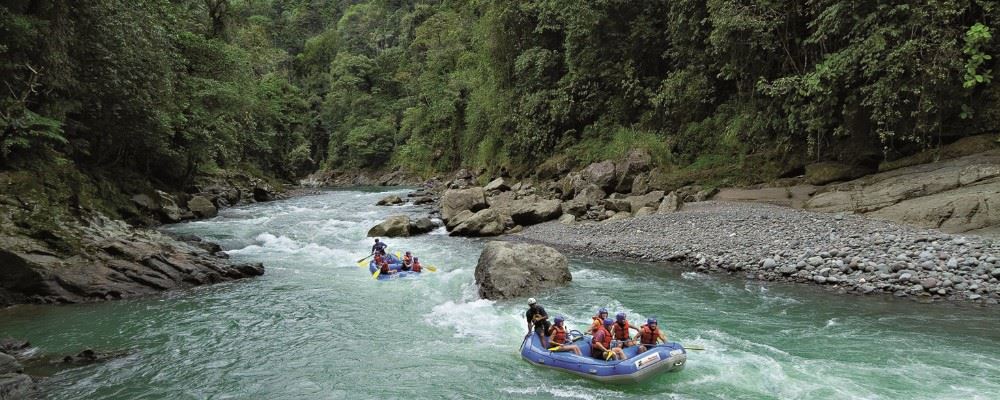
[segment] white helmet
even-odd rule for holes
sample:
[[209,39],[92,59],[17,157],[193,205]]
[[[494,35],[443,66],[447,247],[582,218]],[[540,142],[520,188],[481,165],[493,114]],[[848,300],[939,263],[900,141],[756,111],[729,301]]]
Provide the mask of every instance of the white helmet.
[[528,301],[528,305],[532,305],[536,304],[536,299],[534,298],[529,298]]

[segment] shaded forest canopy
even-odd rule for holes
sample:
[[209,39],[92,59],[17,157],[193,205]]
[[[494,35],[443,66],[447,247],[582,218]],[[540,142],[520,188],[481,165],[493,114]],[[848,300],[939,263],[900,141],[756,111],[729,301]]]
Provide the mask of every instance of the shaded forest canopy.
[[524,173],[553,156],[582,162],[618,157],[634,146],[648,149],[660,165],[676,167],[769,163],[790,167],[821,159],[870,165],[1000,127],[1000,88],[994,79],[998,4],[994,1],[937,1],[920,4],[905,1],[783,0],[463,0],[447,1],[355,0],[0,0],[0,169],[20,168],[27,160],[52,159],[89,169],[134,171],[157,182],[181,186],[203,171],[245,168],[291,179],[321,169],[403,168],[424,175],[466,167]]

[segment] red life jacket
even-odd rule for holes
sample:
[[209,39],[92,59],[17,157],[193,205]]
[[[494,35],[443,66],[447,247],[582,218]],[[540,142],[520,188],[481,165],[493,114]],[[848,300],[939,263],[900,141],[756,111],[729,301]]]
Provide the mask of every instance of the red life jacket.
[[411,267],[411,270],[414,272],[421,272],[422,268],[419,262],[414,262]]
[[602,325],[598,329],[594,334],[592,340],[592,353],[597,355],[597,352],[603,351],[595,345],[598,343],[602,344],[605,350],[610,350],[611,344],[611,336],[607,329]]
[[552,338],[552,343],[561,344],[566,343],[566,333],[565,329],[556,325],[553,325],[550,330],[550,335],[555,334]]
[[626,340],[630,339],[629,332],[629,324],[627,320],[626,320],[623,325],[616,322],[614,326],[615,331],[614,332],[614,339],[619,340]]
[[660,335],[658,327],[651,329],[648,324],[641,325],[640,334],[640,343],[645,344],[655,344]]

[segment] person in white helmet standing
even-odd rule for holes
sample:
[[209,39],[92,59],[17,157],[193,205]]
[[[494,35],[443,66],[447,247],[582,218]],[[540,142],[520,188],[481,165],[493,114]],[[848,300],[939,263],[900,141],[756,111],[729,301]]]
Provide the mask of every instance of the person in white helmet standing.
[[526,317],[529,334],[533,329],[539,336],[540,340],[544,347],[549,346],[546,342],[545,337],[550,328],[551,324],[548,320],[548,316],[545,310],[542,306],[537,304],[537,301],[533,298],[529,298],[528,301],[529,308],[526,313]]

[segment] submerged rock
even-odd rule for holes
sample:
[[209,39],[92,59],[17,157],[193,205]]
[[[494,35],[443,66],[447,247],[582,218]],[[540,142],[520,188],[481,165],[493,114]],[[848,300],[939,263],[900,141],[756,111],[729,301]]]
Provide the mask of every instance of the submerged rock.
[[379,200],[376,205],[380,206],[384,206],[399,205],[405,202],[397,195],[389,195]]
[[551,247],[540,245],[494,241],[487,244],[481,254],[475,272],[475,277],[479,290],[479,295],[486,299],[504,299],[535,294],[542,290],[561,286],[572,280],[566,257]]

